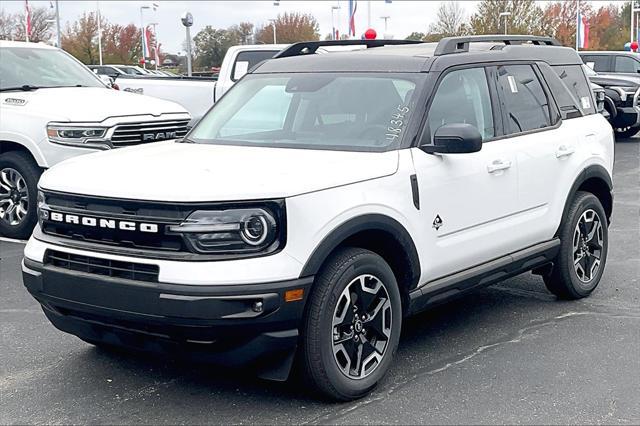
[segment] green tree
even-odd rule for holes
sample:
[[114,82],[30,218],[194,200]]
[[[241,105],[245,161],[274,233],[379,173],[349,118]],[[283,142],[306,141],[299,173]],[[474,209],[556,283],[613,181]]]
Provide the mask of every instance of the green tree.
[[412,33],[404,39],[409,40],[413,40],[420,41],[424,40],[425,36],[425,33],[419,32],[412,32]]
[[[284,13],[276,18],[274,22],[276,29],[276,37],[278,43],[293,43],[303,41],[314,41],[319,40],[320,36],[319,31],[319,25],[317,21],[311,14],[295,13]],[[261,43],[269,44],[273,43],[273,24],[268,24],[259,29],[256,34],[256,42]]]
[[[79,60],[86,64],[97,64],[99,59],[97,39],[98,31],[98,22],[95,12],[85,12],[79,19],[71,24],[68,23],[62,37],[62,48],[71,54]],[[103,29],[107,24],[104,19],[101,22]]]
[[241,34],[232,27],[229,29],[216,29],[208,25],[196,34],[194,41],[195,65],[198,67],[208,68],[220,66],[228,48],[235,45],[241,44],[242,41]]
[[141,31],[135,24],[129,24],[125,26],[118,24],[108,24],[103,30],[102,44],[103,50],[103,63],[127,64],[136,63],[142,58],[141,40]]

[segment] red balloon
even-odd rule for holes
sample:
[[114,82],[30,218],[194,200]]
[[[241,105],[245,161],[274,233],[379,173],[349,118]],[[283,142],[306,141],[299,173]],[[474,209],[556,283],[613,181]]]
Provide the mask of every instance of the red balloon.
[[637,41],[633,41],[630,45],[630,47],[633,51],[637,51],[638,47],[639,46]]
[[377,32],[372,28],[370,28],[366,30],[364,34],[364,38],[367,40],[372,40],[377,38]]

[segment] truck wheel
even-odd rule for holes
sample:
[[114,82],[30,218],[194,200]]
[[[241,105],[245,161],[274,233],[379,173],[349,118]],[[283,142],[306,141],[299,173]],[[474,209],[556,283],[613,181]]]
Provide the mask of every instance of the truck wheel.
[[569,209],[567,216],[563,219],[559,235],[561,242],[560,250],[554,262],[551,273],[543,278],[548,290],[560,298],[565,299],[578,299],[590,295],[597,286],[602,276],[605,266],[608,248],[608,231],[606,214],[598,198],[591,193],[579,191],[576,195]]
[[11,238],[24,239],[29,237],[37,221],[37,184],[42,171],[33,161],[28,154],[17,151],[11,151],[0,155],[0,235]]
[[631,138],[636,135],[640,131],[640,127],[630,127],[626,128],[620,129],[615,129],[615,135],[616,139],[626,139]]
[[346,401],[362,397],[372,390],[387,371],[397,348],[401,331],[402,313],[400,295],[395,277],[390,267],[379,255],[367,250],[356,248],[346,248],[332,256],[315,280],[307,307],[302,338],[302,361],[305,371],[305,376],[317,390],[332,399]]

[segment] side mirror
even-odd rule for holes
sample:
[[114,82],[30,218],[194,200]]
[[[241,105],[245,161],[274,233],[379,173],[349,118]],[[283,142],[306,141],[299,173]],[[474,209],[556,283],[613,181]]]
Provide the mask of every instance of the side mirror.
[[102,74],[98,74],[99,79],[101,80],[103,84],[109,88],[111,88],[113,85],[113,78],[112,80],[109,76]]
[[471,153],[480,151],[482,147],[482,137],[477,128],[469,124],[459,123],[453,123],[441,126],[436,131],[433,140],[433,144],[426,144],[419,147],[424,151],[430,153]]

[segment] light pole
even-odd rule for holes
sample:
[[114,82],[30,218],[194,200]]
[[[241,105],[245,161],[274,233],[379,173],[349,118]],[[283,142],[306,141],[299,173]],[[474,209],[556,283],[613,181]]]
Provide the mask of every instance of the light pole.
[[511,12],[502,12],[499,14],[499,18],[505,17],[504,18],[504,34],[507,35],[507,21],[509,16],[511,16]]
[[276,31],[276,19],[270,19],[268,20],[272,22],[273,32],[273,43],[274,45],[277,44]]
[[332,35],[331,39],[334,40],[336,40],[336,32],[334,16],[334,11],[340,9],[340,6],[332,6],[331,9],[331,13],[332,31]]
[[190,28],[193,24],[193,17],[190,12],[186,12],[182,15],[181,20],[182,24],[185,26],[186,30],[187,54],[187,74],[190,78],[192,75],[191,40],[190,32]]
[[632,0],[631,3],[631,12],[630,39],[630,43],[634,41],[634,39],[635,33],[634,35],[635,30],[634,25],[635,27],[635,14],[640,11],[640,5],[636,0]]
[[141,43],[142,50],[143,68],[147,69],[146,68],[145,46],[146,46],[145,34],[145,30],[143,18],[143,10],[146,9],[150,9],[150,6],[141,6],[140,9],[140,13],[141,33],[141,37],[142,45]]
[[384,20],[384,36],[386,39],[386,36],[388,28],[388,21],[390,18],[389,14],[384,16],[382,16],[379,18]]

